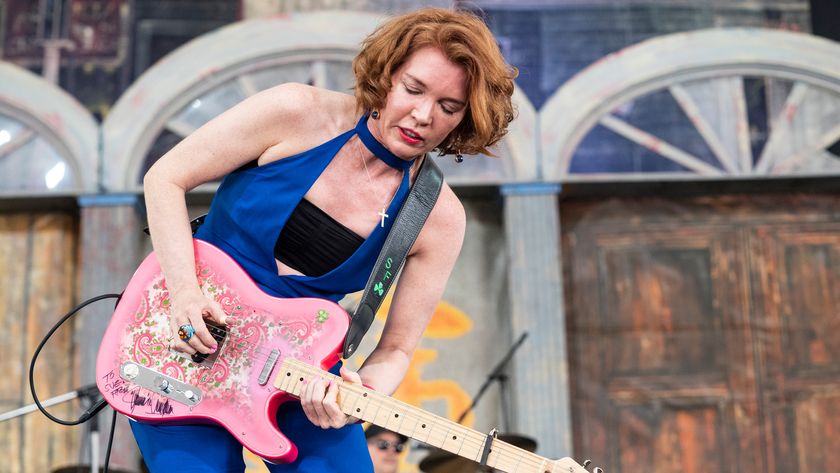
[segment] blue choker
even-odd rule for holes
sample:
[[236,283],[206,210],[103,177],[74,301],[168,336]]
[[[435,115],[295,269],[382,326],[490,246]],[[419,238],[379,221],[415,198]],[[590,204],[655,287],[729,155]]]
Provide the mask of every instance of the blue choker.
[[357,134],[363,143],[377,158],[394,168],[405,171],[409,169],[413,163],[413,159],[409,161],[399,158],[381,144],[371,133],[367,126],[368,118],[368,114],[364,114],[359,120],[355,128]]

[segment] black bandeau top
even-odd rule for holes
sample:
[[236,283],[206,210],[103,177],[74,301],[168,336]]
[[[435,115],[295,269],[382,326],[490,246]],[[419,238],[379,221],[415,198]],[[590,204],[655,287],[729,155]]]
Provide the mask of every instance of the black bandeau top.
[[321,209],[304,198],[299,203],[287,220],[276,242],[274,249],[274,256],[279,261],[307,276],[319,277],[338,267],[356,251],[364,241],[362,237],[334,219]]

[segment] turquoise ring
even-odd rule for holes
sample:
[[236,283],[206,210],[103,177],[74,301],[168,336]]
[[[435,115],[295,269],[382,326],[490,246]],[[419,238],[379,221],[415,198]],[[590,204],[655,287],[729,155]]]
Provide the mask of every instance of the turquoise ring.
[[179,327],[178,331],[178,335],[181,340],[187,343],[195,333],[194,327],[190,324],[184,324]]

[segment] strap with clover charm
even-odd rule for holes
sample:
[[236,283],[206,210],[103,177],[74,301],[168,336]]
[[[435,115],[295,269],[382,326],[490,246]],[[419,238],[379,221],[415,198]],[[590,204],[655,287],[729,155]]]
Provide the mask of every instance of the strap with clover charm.
[[343,357],[347,358],[355,352],[374,319],[376,313],[389,289],[403,265],[410,249],[420,232],[439,195],[443,180],[442,173],[426,154],[422,162],[418,175],[398,213],[375,264],[365,288],[360,302],[351,318],[343,349]]

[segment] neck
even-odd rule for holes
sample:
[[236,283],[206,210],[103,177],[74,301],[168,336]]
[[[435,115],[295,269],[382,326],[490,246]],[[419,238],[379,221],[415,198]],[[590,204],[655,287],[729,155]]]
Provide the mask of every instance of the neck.
[[303,380],[309,381],[317,377],[332,379],[339,385],[338,403],[345,414],[379,426],[463,457],[478,461],[484,457],[486,465],[505,472],[528,473],[589,473],[581,468],[557,468],[547,459],[501,440],[492,440],[492,447],[485,456],[484,449],[489,435],[474,430],[450,420],[430,413],[362,386],[346,383],[343,379],[293,358],[286,358],[281,362],[279,373],[274,383],[275,387],[299,398],[304,385]]
[[355,130],[360,139],[366,148],[373,153],[373,155],[390,166],[405,171],[411,167],[413,160],[406,160],[399,157],[394,154],[378,141],[371,132],[368,125],[368,116],[366,113],[356,125]]

